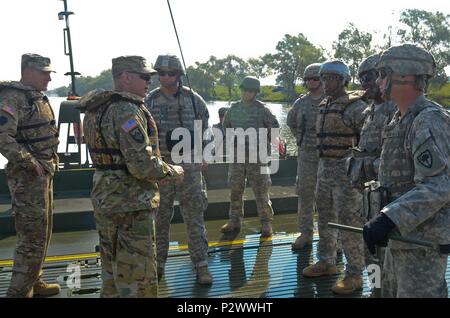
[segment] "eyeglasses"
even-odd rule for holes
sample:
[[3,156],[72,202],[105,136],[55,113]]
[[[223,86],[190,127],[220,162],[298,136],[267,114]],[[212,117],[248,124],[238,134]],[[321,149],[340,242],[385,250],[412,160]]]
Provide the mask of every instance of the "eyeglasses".
[[337,80],[339,76],[337,75],[321,75],[320,78],[321,81],[328,81]]
[[166,76],[173,77],[175,76],[179,73],[176,71],[158,71],[158,75],[162,77],[168,75]]
[[312,78],[305,78],[304,80],[305,82],[310,81],[320,81],[320,78],[316,77]]
[[139,77],[143,80],[147,82],[150,82],[151,80],[151,75],[149,74],[139,74]]

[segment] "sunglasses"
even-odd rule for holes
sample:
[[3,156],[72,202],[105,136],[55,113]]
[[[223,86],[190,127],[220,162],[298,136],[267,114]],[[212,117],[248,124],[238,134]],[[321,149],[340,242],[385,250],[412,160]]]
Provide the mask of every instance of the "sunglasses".
[[340,77],[337,75],[321,75],[320,78],[321,81],[331,81],[336,80]]
[[166,76],[173,77],[175,76],[179,73],[176,71],[158,71],[158,75],[162,77],[168,75]]
[[310,81],[320,81],[320,78],[316,77],[312,78],[305,78],[305,82]]
[[151,80],[151,75],[149,74],[139,74],[139,77],[143,80],[147,82],[150,82]]

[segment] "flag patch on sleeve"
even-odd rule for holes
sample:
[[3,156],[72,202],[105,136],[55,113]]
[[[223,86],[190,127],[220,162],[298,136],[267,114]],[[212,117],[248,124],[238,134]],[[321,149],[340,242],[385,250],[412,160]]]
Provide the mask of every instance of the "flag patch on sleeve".
[[9,114],[13,117],[15,117],[15,110],[10,106],[6,104],[0,109],[5,112]]
[[129,132],[133,129],[138,126],[138,124],[135,118],[131,118],[121,126],[124,131],[128,133]]

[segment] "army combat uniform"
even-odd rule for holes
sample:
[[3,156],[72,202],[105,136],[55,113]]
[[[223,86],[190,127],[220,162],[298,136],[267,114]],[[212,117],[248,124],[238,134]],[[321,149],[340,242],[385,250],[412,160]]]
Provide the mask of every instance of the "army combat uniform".
[[319,103],[323,100],[324,96],[315,99],[310,94],[302,96],[296,100],[287,117],[287,123],[296,139],[298,148],[297,167],[297,183],[298,205],[298,217],[299,231],[310,241],[312,241],[313,235],[313,213],[315,209],[315,195],[314,193],[317,181],[317,174],[319,158],[316,147],[316,121],[319,107]]
[[[241,163],[237,162],[238,156],[237,150],[239,149],[238,145],[234,146],[234,162],[230,164],[229,171],[229,181],[231,190],[230,199],[230,221],[236,224],[241,224],[244,213],[243,195],[247,177],[251,185],[255,197],[258,214],[262,224],[270,224],[273,219],[273,211],[269,195],[271,180],[267,164],[262,162],[259,157],[255,163],[250,162],[250,158],[249,153],[255,152],[259,154],[259,150],[255,145],[246,143],[245,163]],[[252,104],[248,105],[241,101],[232,104],[225,116],[223,127],[226,129],[231,128],[242,128],[244,131],[250,128],[255,128],[258,135],[258,128],[267,128],[270,135],[270,128],[279,128],[279,124],[276,118],[266,106],[258,100],[254,100]],[[227,147],[233,147],[233,142],[229,143],[227,135]],[[270,145],[266,145],[270,152]],[[266,173],[260,172],[263,168]],[[270,138],[266,137],[269,144]],[[229,153],[229,149],[227,149],[227,156]]]
[[[434,242],[448,248],[450,243],[450,205],[449,201],[450,185],[450,172],[449,168],[450,148],[448,141],[450,140],[450,115],[440,106],[420,95],[402,117],[398,111],[385,130],[379,177],[381,185],[388,189],[389,204],[381,210],[395,224],[401,235]],[[434,249],[426,248],[416,245],[390,240],[386,253],[383,271],[383,297],[447,297],[447,286],[445,278],[448,250],[446,254]]]
[[[319,219],[318,225],[320,238],[318,252],[320,260],[330,265],[334,265],[336,261],[336,246],[338,231],[329,227],[327,223],[331,222],[360,227],[363,223],[360,214],[362,203],[362,194],[358,189],[351,187],[349,178],[346,170],[345,157],[349,150],[357,144],[362,126],[364,122],[364,111],[367,105],[361,100],[361,96],[355,93],[347,93],[334,100],[328,98],[320,103],[316,129],[318,138],[319,162],[316,192],[316,201]],[[340,233],[343,249],[347,260],[346,273],[353,275],[361,275],[364,265],[363,241],[360,235],[343,231]]]
[[134,94],[116,91],[94,91],[84,96],[80,102],[87,111],[84,120],[85,137],[91,157],[96,169],[94,175],[91,196],[100,242],[100,248],[102,263],[102,297],[157,297],[157,282],[154,217],[160,201],[157,181],[173,177],[173,168],[162,161],[159,154],[157,129],[154,120],[144,106],[142,98]]
[[[174,204],[176,193],[180,204],[180,211],[187,228],[189,253],[192,261],[196,269],[206,266],[208,262],[208,244],[204,219],[204,212],[207,207],[207,200],[206,185],[202,175],[202,157],[196,159],[194,152],[189,149],[183,149],[183,155],[189,157],[191,162],[180,163],[185,172],[183,182],[179,184],[164,184],[160,185],[161,200],[156,219],[157,235],[157,253],[158,267],[163,269],[167,260],[170,238],[170,225],[174,212]],[[208,128],[208,122],[209,114],[204,100],[196,93],[186,87],[182,87],[175,96],[166,94],[159,88],[149,93],[145,100],[145,104],[153,116],[158,128],[161,154],[165,161],[171,163],[173,159],[171,153],[172,148],[177,141],[171,140],[173,130],[180,127],[189,130],[192,140],[194,136],[194,120],[201,121],[202,127],[201,133]],[[201,153],[202,143],[197,150]],[[188,141],[188,145],[194,144]]]
[[[13,297],[33,297],[33,286],[41,279],[43,263],[46,255],[52,232],[53,196],[53,176],[58,165],[57,148],[59,142],[53,111],[47,97],[40,92],[19,82],[2,82],[0,86],[0,146],[1,152],[8,160],[5,170],[11,195],[12,207],[15,218],[15,223],[17,238],[11,282],[6,296]],[[41,165],[45,172],[43,176],[38,176],[35,170],[37,164]]]

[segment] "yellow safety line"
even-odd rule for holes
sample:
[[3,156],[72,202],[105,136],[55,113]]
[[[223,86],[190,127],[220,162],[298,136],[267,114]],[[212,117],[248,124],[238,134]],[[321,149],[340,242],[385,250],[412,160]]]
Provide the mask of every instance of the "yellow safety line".
[[[244,244],[245,242],[268,241],[273,241],[274,239],[283,238],[296,235],[297,234],[284,234],[282,235],[278,235],[271,237],[265,238],[245,239],[229,241],[210,242],[208,245],[210,247],[215,247],[235,245]],[[82,254],[73,254],[54,256],[49,256],[45,258],[45,262],[57,262],[75,260],[96,258],[101,255],[98,253],[84,253]],[[178,245],[169,247],[169,250],[187,250],[189,245]],[[13,265],[13,260],[0,260],[0,267],[11,266]]]

